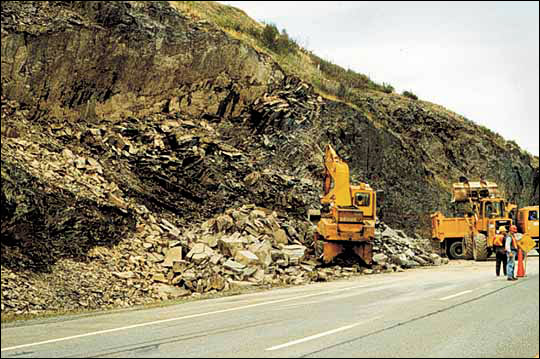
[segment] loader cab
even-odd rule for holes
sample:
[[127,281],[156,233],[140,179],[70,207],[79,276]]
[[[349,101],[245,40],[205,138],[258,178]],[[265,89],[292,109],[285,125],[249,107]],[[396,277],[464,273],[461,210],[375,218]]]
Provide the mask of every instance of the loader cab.
[[497,231],[501,226],[508,228],[512,225],[512,220],[509,216],[505,200],[498,198],[487,198],[482,200],[479,206],[479,219],[476,226],[476,230],[486,235],[488,239],[488,246],[490,246]]
[[503,200],[485,200],[483,204],[480,208],[481,209],[480,213],[480,217],[483,218],[491,218],[504,217],[504,211],[505,205]]

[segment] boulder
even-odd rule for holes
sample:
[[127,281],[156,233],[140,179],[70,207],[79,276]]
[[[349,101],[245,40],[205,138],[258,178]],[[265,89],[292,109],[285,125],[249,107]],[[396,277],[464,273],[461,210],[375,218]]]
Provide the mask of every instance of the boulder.
[[215,289],[219,291],[224,289],[224,288],[226,284],[226,280],[221,276],[217,274],[215,274],[211,276],[209,280],[209,286],[211,289]]
[[386,227],[384,231],[381,234],[382,237],[391,238],[396,238],[399,236],[394,230],[389,227]]
[[379,254],[375,254],[373,257],[373,261],[378,264],[383,265],[387,262],[388,258],[388,256],[384,254],[380,253]]
[[278,244],[282,244],[287,245],[288,243],[288,238],[286,233],[283,229],[279,229],[273,233],[274,237],[274,241]]
[[185,281],[192,281],[196,279],[198,277],[193,269],[190,269],[185,271],[181,274],[182,279]]
[[231,270],[238,273],[242,273],[244,268],[245,268],[245,265],[237,262],[231,259],[229,259],[223,264],[224,268]]
[[228,215],[224,214],[216,218],[216,226],[217,232],[224,232],[229,229],[230,229],[234,226],[234,222],[232,218]]
[[196,243],[190,251],[186,256],[186,257],[196,264],[200,264],[214,255],[214,251],[207,245],[203,243]]
[[267,241],[263,241],[263,242],[258,244],[254,244],[249,247],[250,251],[254,253],[257,257],[259,261],[263,266],[264,268],[268,268],[272,262],[272,257],[271,252],[272,248],[271,244]]
[[162,273],[154,273],[153,276],[153,281],[158,282],[167,283],[168,281],[164,274]]
[[306,247],[302,245],[285,245],[287,246],[283,246],[282,250],[289,258],[289,264],[296,265],[298,265],[302,259],[304,259],[305,254],[306,250]]
[[222,254],[227,256],[234,257],[237,251],[242,250],[246,244],[246,240],[238,236],[221,237],[218,241],[218,247]]
[[173,262],[182,260],[182,247],[173,247],[168,250],[165,256],[165,260],[160,264],[165,267],[171,267],[173,266]]
[[414,261],[418,263],[418,264],[422,266],[426,266],[430,264],[431,263],[427,261],[420,256],[417,256],[413,258]]
[[165,284],[157,284],[156,286],[157,292],[160,297],[166,296],[173,299],[181,297],[189,296],[191,293],[189,290],[179,287],[169,285]]
[[435,266],[439,266],[442,265],[443,261],[441,257],[437,254],[435,253],[431,253],[429,256],[432,262]]
[[235,256],[234,259],[239,263],[246,265],[254,265],[258,263],[259,259],[255,254],[250,251],[246,250],[241,250],[237,251]]
[[410,258],[414,258],[416,256],[414,252],[410,249],[407,249],[404,254],[408,257]]

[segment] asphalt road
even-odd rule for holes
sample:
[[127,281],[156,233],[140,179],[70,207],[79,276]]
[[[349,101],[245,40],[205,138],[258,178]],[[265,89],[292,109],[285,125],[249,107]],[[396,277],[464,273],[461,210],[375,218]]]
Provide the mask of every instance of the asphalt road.
[[526,277],[513,282],[494,275],[494,262],[453,261],[447,266],[417,269],[399,273],[355,277],[351,279],[207,300],[196,301],[159,308],[125,311],[87,316],[72,316],[3,325],[1,331],[1,358],[48,357],[270,357],[490,357],[535,357],[539,351],[539,262],[536,256],[528,260]]

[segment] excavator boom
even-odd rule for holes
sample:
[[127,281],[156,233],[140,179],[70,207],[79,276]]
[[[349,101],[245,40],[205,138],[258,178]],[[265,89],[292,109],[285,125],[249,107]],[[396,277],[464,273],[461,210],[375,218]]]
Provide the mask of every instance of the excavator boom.
[[[331,145],[327,144],[325,151],[325,167],[324,190],[324,196],[321,201],[324,204],[329,204],[333,202],[337,206],[348,207],[352,205],[350,188],[349,171],[349,167],[337,154]],[[334,185],[332,189],[332,181]]]

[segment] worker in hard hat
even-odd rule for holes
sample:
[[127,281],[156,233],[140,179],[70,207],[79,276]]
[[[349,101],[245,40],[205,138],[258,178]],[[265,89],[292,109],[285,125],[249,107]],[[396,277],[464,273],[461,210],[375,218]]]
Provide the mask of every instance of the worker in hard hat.
[[518,280],[514,273],[515,264],[515,260],[517,256],[517,249],[518,251],[517,243],[517,237],[516,239],[517,227],[513,224],[510,228],[510,232],[506,234],[505,241],[505,251],[507,255],[507,280]]
[[496,257],[496,276],[499,277],[500,275],[501,265],[502,263],[503,272],[504,276],[507,276],[507,255],[505,251],[505,238],[507,234],[507,230],[505,226],[500,226],[498,232],[495,236],[493,243],[493,247]]

